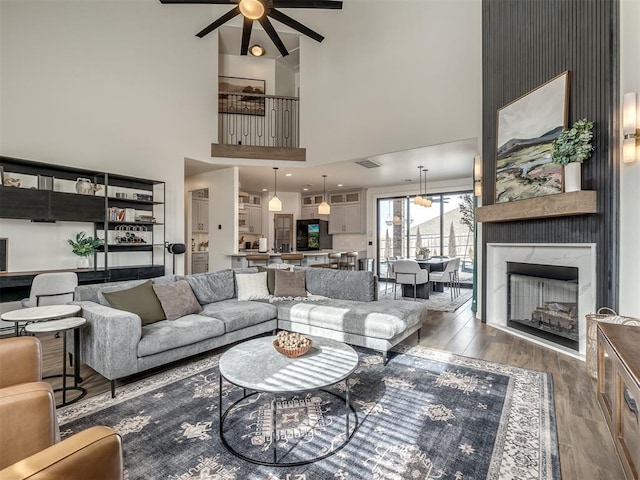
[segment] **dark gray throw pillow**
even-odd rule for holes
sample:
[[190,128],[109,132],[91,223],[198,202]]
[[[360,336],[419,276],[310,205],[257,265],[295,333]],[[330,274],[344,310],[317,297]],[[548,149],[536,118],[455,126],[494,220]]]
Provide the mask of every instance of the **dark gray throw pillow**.
[[258,272],[266,272],[267,274],[267,286],[269,293],[269,294],[274,295],[275,287],[275,274],[276,270],[271,268],[269,268],[262,266],[257,266]]
[[275,280],[274,295],[277,297],[306,297],[307,295],[305,284],[305,278],[306,274],[305,270],[292,272],[284,270],[275,270]]
[[190,285],[186,280],[180,280],[173,283],[165,284],[154,284],[153,289],[157,296],[168,320],[173,320],[189,314],[196,314],[202,312],[202,308],[194,294]]
[[143,326],[165,319],[165,315],[160,302],[153,289],[152,281],[150,280],[132,288],[103,294],[111,307],[136,314],[141,318]]

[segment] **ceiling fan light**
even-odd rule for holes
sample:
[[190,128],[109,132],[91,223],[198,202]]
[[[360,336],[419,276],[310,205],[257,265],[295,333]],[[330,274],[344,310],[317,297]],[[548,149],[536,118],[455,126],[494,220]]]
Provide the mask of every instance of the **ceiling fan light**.
[[330,205],[325,201],[324,201],[320,203],[318,207],[318,214],[321,215],[329,215],[330,213]]
[[282,202],[275,193],[274,195],[271,199],[268,204],[268,210],[273,212],[277,212],[282,211]]
[[259,57],[264,55],[265,54],[265,50],[262,46],[255,44],[249,48],[249,52],[252,56]]
[[242,15],[247,18],[254,20],[261,18],[265,13],[265,7],[263,3],[258,0],[241,0],[239,4],[239,8]]

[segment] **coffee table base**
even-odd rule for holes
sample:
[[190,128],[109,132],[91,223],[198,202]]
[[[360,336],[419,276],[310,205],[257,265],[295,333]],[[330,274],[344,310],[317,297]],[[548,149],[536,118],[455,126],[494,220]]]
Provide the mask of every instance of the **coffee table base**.
[[[242,398],[232,403],[223,413],[222,408],[222,388],[223,378],[220,374],[219,397],[219,409],[220,413],[219,424],[219,436],[224,447],[233,455],[245,461],[258,465],[274,467],[290,467],[310,464],[327,458],[335,454],[347,445],[356,432],[359,426],[358,421],[357,412],[350,402],[349,396],[348,379],[347,380],[346,393],[345,397],[324,389],[318,390],[335,397],[344,402],[346,411],[346,437],[343,443],[326,454],[311,459],[294,462],[280,462],[277,460],[276,415],[276,403],[275,399],[271,402],[272,416],[273,421],[272,426],[272,431],[273,453],[274,461],[270,462],[256,459],[247,456],[234,449],[226,440],[223,432],[225,419],[235,406],[246,399],[264,392],[254,392],[248,395],[244,394]],[[354,426],[350,433],[350,416],[353,412],[354,420]],[[297,392],[283,392],[287,394],[292,394]]]

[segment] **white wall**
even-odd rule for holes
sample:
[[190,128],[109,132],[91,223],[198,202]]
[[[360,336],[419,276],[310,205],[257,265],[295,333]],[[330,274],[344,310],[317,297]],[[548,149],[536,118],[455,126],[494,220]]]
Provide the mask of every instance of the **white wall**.
[[[638,286],[640,282],[640,250],[638,242],[640,238],[640,222],[638,222],[638,205],[640,205],[640,159],[634,163],[620,163],[620,243],[619,314],[640,318],[640,297],[638,293]],[[640,99],[640,64],[638,60],[640,44],[640,31],[637,26],[640,18],[640,1],[634,0],[622,0],[620,4],[621,39],[621,60],[621,96],[629,92],[636,92]],[[640,106],[639,104],[637,121],[640,126]]]
[[[0,80],[1,116],[0,120],[1,154],[56,164],[80,167],[167,181],[167,241],[183,242],[183,182],[184,158],[206,159],[210,157],[210,144],[217,134],[216,98],[218,69],[217,62],[218,43],[216,34],[200,39],[193,34],[211,14],[210,6],[166,6],[154,1],[120,1],[82,2],[66,0],[32,1],[0,1]],[[63,224],[22,229],[2,220],[2,230],[8,232],[11,244],[17,244],[29,231],[27,245],[33,247],[37,237],[55,231],[55,245],[29,249],[31,259],[15,258],[16,250],[10,250],[11,265],[32,265],[40,269],[53,268],[67,262],[58,241],[69,236],[59,230],[70,228]],[[170,256],[166,258],[170,272]]]
[[238,234],[237,229],[238,205],[237,196],[239,181],[238,167],[230,167],[185,178],[185,191],[190,191],[200,189],[209,188],[209,271],[213,272],[231,267],[231,260],[228,254],[237,253]]
[[287,65],[282,62],[276,61],[275,64],[275,95],[294,97],[296,96],[296,73]]
[[296,19],[324,35],[325,39],[321,44],[301,36],[300,94],[301,100],[301,146],[306,147],[308,163],[320,164],[477,137],[480,130],[480,89],[481,71],[478,60],[481,19],[481,2],[477,0],[428,0],[414,1],[351,0],[344,2],[342,10],[296,11]]

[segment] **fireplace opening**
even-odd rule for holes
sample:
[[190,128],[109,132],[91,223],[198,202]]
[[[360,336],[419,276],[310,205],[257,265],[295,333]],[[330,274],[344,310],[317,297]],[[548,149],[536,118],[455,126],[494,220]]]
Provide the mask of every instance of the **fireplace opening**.
[[578,290],[578,268],[548,265],[507,262],[507,326],[522,331],[574,350],[579,351]]

